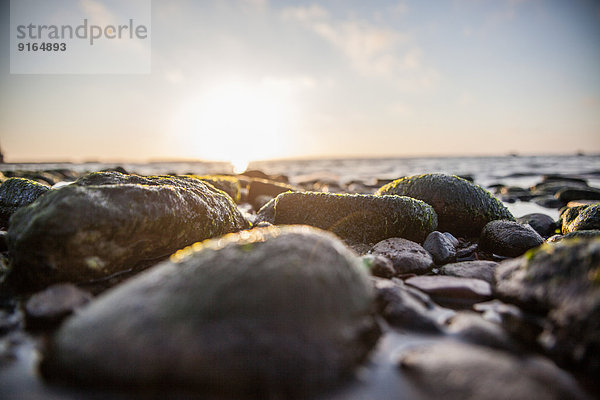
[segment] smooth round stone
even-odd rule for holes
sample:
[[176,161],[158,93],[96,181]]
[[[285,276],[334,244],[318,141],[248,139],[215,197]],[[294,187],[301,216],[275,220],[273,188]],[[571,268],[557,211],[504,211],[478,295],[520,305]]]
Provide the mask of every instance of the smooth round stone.
[[334,385],[350,375],[356,366],[364,359],[377,340],[380,331],[374,315],[374,291],[362,263],[333,235],[309,226],[252,229],[199,243],[173,254],[170,261],[162,263],[104,294],[64,323],[54,338],[43,365],[43,372],[72,382],[145,388],[182,388],[240,398],[301,398],[314,391]]
[[446,341],[410,348],[403,351],[398,358],[399,373],[403,373],[413,383],[426,394],[427,399],[461,400],[468,399],[490,400],[511,399],[527,400],[534,399],[560,400],[565,399],[588,399],[582,391],[573,377],[559,368],[548,359],[538,356],[529,356],[521,354],[515,354],[474,345]]
[[540,213],[531,213],[518,218],[517,217],[517,222],[530,225],[537,233],[544,238],[548,238],[554,234],[557,227],[557,225],[553,218],[546,214]]
[[430,270],[434,265],[431,255],[419,244],[406,239],[394,237],[384,240],[373,246],[369,253],[375,255],[383,256],[391,260],[397,275],[409,273],[424,273]]
[[493,261],[475,260],[477,261],[467,261],[447,264],[441,267],[439,271],[441,275],[456,276],[454,277],[480,279],[492,284],[494,283],[495,268],[497,267],[498,263]]
[[46,323],[54,323],[59,321],[71,313],[76,309],[89,302],[93,297],[90,293],[83,290],[72,284],[55,284],[31,296],[25,305],[25,309],[29,326]]
[[488,300],[491,295],[491,287],[489,283],[479,279],[461,278],[450,276],[417,276],[405,280],[405,284],[415,287],[431,296],[437,302],[443,305],[466,305]]
[[481,249],[487,251],[503,256],[510,257],[517,257],[523,254],[528,250],[544,243],[544,239],[532,228],[528,225],[523,225],[517,222],[511,221],[493,221],[487,224],[482,231],[479,244]]

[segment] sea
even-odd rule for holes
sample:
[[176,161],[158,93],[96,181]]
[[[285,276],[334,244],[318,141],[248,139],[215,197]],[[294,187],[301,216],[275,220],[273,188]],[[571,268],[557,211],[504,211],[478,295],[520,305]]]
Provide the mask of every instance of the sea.
[[[475,183],[485,188],[498,184],[527,188],[541,181],[544,175],[556,174],[586,178],[590,186],[600,187],[600,155],[583,155],[555,155],[521,156],[517,155],[474,157],[411,157],[288,159],[257,161],[250,162],[247,166],[247,170],[260,170],[271,175],[286,175],[292,185],[312,179],[337,182],[342,185],[352,182],[358,182],[371,185],[384,181],[417,174],[430,173],[443,173],[471,177]],[[129,172],[145,175],[166,174],[228,174],[239,172],[239,166],[228,162],[194,161],[167,161],[140,163],[114,163],[98,162],[76,163],[14,163],[0,164],[0,170],[35,170],[68,169],[79,172],[96,171],[120,167]],[[558,210],[542,207],[530,202],[515,202],[506,204],[516,217],[533,212],[542,212],[558,219]]]

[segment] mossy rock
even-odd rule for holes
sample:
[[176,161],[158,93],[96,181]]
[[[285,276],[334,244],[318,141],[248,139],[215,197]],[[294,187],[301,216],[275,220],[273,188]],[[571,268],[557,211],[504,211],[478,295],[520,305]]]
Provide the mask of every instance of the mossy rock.
[[431,205],[435,210],[438,216],[438,230],[449,232],[458,236],[477,237],[487,223],[494,220],[514,220],[513,216],[505,206],[488,191],[479,186],[459,177],[442,174],[425,174],[401,178],[383,186],[377,191],[376,195],[393,195],[406,196],[421,200]]
[[[196,179],[168,177],[144,177],[114,173],[99,173],[83,178],[75,183],[49,192],[30,205],[22,208],[13,215],[8,232],[8,244],[13,267],[11,277],[19,285],[35,288],[56,282],[66,281],[77,282],[100,278],[133,268],[139,263],[164,257],[191,243],[249,227],[249,223],[241,215],[230,197],[223,192]],[[92,183],[105,182],[107,184],[88,184]]]
[[374,345],[380,333],[375,317],[374,292],[362,263],[333,235],[309,226],[258,228],[195,244],[174,254],[171,258],[104,294],[65,323],[56,334],[42,365],[44,374],[77,383],[150,389],[190,389],[199,394],[215,394],[229,398],[310,398],[308,394],[338,383],[350,375]]
[[400,237],[417,242],[423,242],[427,235],[437,227],[437,216],[432,207],[422,201],[400,196],[380,196],[356,194],[338,194],[315,192],[287,192],[281,194],[263,207],[259,212],[259,218],[268,222],[279,225],[284,224],[305,224],[328,230],[350,243],[375,243],[391,237]]
[[241,185],[239,179],[233,176],[225,175],[207,175],[201,176],[191,175],[190,177],[196,178],[211,184],[217,188],[225,192],[233,199],[235,203],[240,203],[241,197]]
[[600,229],[600,204],[594,204],[592,205],[585,205],[568,208],[561,214],[562,226],[562,233],[565,234],[582,230],[595,230]]
[[600,372],[600,238],[594,239],[564,239],[559,242],[544,245],[529,251],[519,258],[503,262],[496,269],[496,294],[502,300],[515,303],[529,311],[546,315],[547,323],[544,331],[539,337],[541,345],[561,364],[583,369],[592,376],[597,376]]
[[250,204],[254,203],[257,197],[267,195],[265,196],[275,197],[280,194],[286,192],[296,190],[290,185],[285,183],[264,179],[252,178],[249,183],[248,199],[247,199]]
[[29,179],[16,177],[6,179],[0,186],[0,228],[4,228],[8,227],[10,217],[20,208],[30,204],[36,200],[36,199],[50,190],[50,187]]

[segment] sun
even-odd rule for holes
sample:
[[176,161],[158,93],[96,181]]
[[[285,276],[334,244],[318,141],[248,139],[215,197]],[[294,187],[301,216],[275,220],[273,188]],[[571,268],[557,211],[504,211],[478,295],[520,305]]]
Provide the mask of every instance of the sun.
[[189,100],[183,105],[177,119],[177,129],[189,146],[186,150],[186,155],[197,158],[230,161],[236,173],[243,172],[250,161],[278,157],[286,146],[291,126],[291,106],[290,97],[274,88],[259,84],[255,85],[237,82],[224,83],[203,91],[200,95]]

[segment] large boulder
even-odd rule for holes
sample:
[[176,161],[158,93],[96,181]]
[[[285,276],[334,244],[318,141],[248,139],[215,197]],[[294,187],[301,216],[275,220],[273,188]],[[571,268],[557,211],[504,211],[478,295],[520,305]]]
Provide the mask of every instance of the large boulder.
[[600,238],[594,239],[566,239],[531,250],[519,258],[503,262],[496,268],[496,295],[505,301],[516,303],[525,310],[547,316],[547,323],[545,329],[538,338],[541,345],[560,362],[584,369],[592,376],[597,376],[600,372]]
[[42,366],[44,373],[73,382],[147,388],[191,389],[207,394],[230,395],[237,398],[305,398],[309,393],[334,384],[347,377],[366,356],[378,338],[380,331],[374,315],[375,310],[374,291],[362,263],[333,235],[309,226],[258,228],[195,244],[174,254],[170,260],[160,264],[104,294],[65,323],[56,334]]
[[435,230],[437,223],[437,216],[433,208],[424,202],[406,197],[396,196],[382,196],[351,194],[337,194],[314,192],[287,192],[279,195],[259,211],[259,219],[275,224],[306,224],[331,231],[346,241],[356,243],[375,243],[391,237],[401,237],[417,242],[422,242],[431,231]]
[[15,177],[6,179],[0,186],[0,228],[4,228],[8,227],[8,223],[11,216],[20,208],[30,204],[43,194],[51,189],[47,186],[32,180],[24,178]]
[[8,233],[8,244],[13,267],[11,277],[18,284],[37,287],[60,281],[76,282],[100,278],[135,267],[139,263],[164,257],[191,243],[249,227],[248,223],[241,215],[229,196],[210,185],[194,179],[129,176],[116,173],[103,173],[89,176],[73,184],[49,192],[30,205],[21,209],[13,215]]
[[505,206],[489,192],[481,187],[459,177],[441,174],[426,174],[400,178],[381,187],[376,194],[381,195],[393,195],[406,196],[421,200],[431,205],[435,210],[438,216],[438,231],[446,231],[458,236],[479,236],[482,229],[489,221],[502,219],[514,220],[513,216]]

